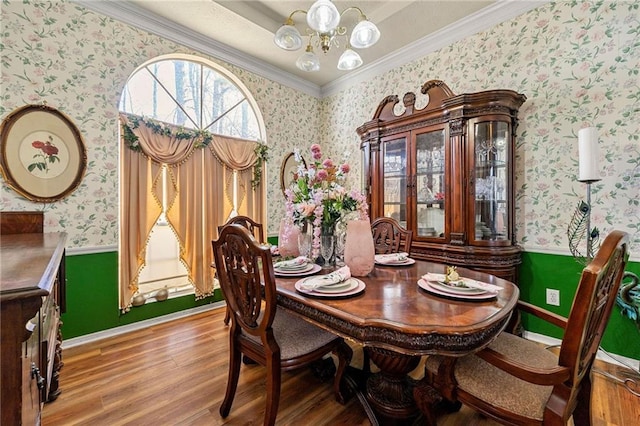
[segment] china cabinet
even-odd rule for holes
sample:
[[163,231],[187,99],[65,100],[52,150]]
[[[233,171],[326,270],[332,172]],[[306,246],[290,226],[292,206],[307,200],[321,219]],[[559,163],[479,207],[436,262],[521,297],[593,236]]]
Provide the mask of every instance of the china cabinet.
[[521,263],[520,250],[514,235],[514,148],[518,109],[526,99],[525,95],[509,90],[493,90],[457,95],[442,81],[432,79],[422,86],[421,93],[426,96],[426,105],[420,108],[415,92],[404,94],[402,106],[397,96],[387,96],[378,106],[372,119],[358,128],[363,153],[365,182],[372,220],[382,216],[393,217],[413,232],[412,257],[466,267],[496,275],[515,282],[517,265]]

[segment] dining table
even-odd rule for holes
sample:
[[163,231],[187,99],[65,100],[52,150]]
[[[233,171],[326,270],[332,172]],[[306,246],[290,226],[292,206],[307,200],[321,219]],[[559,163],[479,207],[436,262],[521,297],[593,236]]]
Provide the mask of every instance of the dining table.
[[[410,263],[403,265],[376,265],[368,275],[356,278],[361,284],[357,289],[346,294],[315,294],[300,287],[302,276],[276,275],[277,301],[279,306],[297,314],[305,319],[350,341],[362,346],[379,370],[371,374],[365,366],[366,377],[358,377],[364,397],[360,396],[366,412],[373,424],[411,424],[420,414],[412,392],[415,382],[409,375],[418,365],[422,356],[436,354],[456,357],[475,352],[487,346],[507,325],[519,297],[519,289],[514,283],[485,273],[458,267],[457,271],[460,277],[495,286],[497,291],[489,297],[462,298],[442,292],[433,291],[418,281],[427,274],[446,274],[447,265],[414,259]],[[332,269],[321,269],[316,274],[330,273]]]

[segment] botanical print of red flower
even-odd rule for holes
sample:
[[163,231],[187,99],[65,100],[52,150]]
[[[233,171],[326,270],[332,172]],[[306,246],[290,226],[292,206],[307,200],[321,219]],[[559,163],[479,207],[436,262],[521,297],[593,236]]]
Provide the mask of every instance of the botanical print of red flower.
[[60,161],[60,159],[57,155],[59,151],[57,147],[53,143],[53,139],[51,135],[48,136],[48,141],[43,142],[38,140],[32,142],[32,146],[39,151],[32,156],[36,161],[28,166],[28,171],[31,172],[35,169],[49,173],[49,165]]

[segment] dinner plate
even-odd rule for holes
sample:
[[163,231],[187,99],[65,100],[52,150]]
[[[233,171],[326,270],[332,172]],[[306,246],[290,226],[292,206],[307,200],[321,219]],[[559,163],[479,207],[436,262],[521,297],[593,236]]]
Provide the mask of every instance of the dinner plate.
[[292,273],[305,272],[311,270],[314,264],[309,262],[309,263],[294,267],[284,267],[286,268],[278,267],[274,266],[274,271],[276,271],[280,273]]
[[428,281],[428,283],[435,286],[444,291],[449,292],[455,294],[482,294],[488,291],[480,288],[455,286],[444,282],[434,281]]
[[[312,291],[320,293],[330,294],[341,293],[353,290],[358,284],[356,280],[351,277],[343,282],[331,285],[321,286],[314,288]],[[305,284],[318,278],[317,276],[313,276],[302,280],[301,286],[303,289]]]
[[411,265],[415,263],[415,259],[411,258],[407,258],[406,260],[401,262],[397,261],[391,262],[385,262],[379,261],[377,257],[375,258],[375,262],[377,265],[386,266],[404,266]]
[[292,271],[288,270],[281,270],[274,268],[275,275],[282,277],[297,277],[315,274],[322,269],[320,265],[309,263],[306,269],[300,270],[296,270]]
[[456,294],[444,291],[434,285],[429,281],[421,279],[418,282],[418,286],[424,290],[432,294],[445,297],[462,300],[489,300],[495,298],[497,295],[497,293],[488,292],[479,294],[474,294],[462,293]]
[[334,291],[326,292],[331,288],[325,288],[309,290],[302,287],[305,279],[301,279],[294,284],[297,291],[305,295],[316,297],[326,297],[339,298],[353,296],[359,294],[364,290],[366,286],[364,282],[356,278],[352,277],[345,281],[350,283],[347,287],[335,288]]

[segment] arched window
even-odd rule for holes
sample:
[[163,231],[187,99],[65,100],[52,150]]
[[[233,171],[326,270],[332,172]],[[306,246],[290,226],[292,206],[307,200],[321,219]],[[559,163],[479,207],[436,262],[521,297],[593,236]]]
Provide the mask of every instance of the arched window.
[[129,79],[121,97],[120,111],[191,129],[205,130],[215,134],[255,141],[263,140],[260,115],[255,102],[246,89],[234,76],[212,63],[197,62],[192,58],[166,58],[155,60],[140,67]]
[[129,310],[133,296],[139,295],[136,301],[153,300],[160,290],[166,289],[169,295],[180,295],[194,290],[198,299],[213,293],[213,279],[210,241],[215,237],[215,229],[230,216],[240,213],[264,220],[264,187],[255,181],[253,167],[257,154],[256,145],[264,141],[264,124],[256,104],[248,91],[237,78],[216,64],[195,57],[174,55],[154,59],[138,68],[129,79],[122,93],[120,105],[123,141],[121,183],[120,306],[123,311]]

